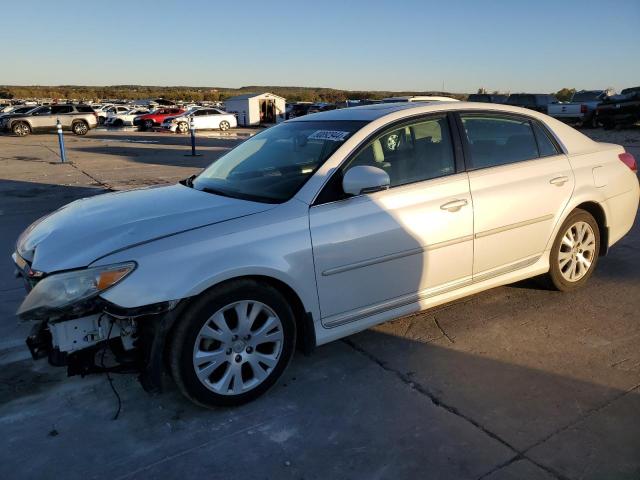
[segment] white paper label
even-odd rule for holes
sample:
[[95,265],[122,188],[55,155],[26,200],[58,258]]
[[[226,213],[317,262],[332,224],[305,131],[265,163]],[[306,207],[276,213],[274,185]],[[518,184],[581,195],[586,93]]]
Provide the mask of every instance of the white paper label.
[[342,131],[318,130],[308,136],[308,139],[313,140],[338,141],[343,141],[350,132]]

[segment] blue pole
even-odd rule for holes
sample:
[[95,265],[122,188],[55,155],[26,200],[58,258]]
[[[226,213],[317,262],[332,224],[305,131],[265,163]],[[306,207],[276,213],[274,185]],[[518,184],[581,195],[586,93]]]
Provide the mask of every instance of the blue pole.
[[58,117],[56,123],[56,124],[59,143],[61,162],[61,163],[65,163],[66,161],[65,149],[62,128],[61,124]]
[[191,118],[190,123],[191,144],[192,152],[192,156],[196,156],[195,135],[195,126],[193,118]]

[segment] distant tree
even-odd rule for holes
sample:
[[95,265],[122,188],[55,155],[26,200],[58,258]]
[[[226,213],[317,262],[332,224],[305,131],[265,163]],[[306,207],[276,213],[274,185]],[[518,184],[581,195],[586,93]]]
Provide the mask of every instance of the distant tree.
[[559,101],[570,101],[573,95],[576,91],[576,89],[574,88],[563,88],[554,94]]

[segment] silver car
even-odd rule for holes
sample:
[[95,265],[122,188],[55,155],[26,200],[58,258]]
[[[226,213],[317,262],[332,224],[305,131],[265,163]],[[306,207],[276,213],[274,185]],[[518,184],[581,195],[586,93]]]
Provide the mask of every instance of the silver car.
[[[196,403],[209,406],[238,404],[257,397],[277,381],[298,346],[305,351],[377,324],[500,285],[540,275],[561,292],[579,288],[590,278],[600,257],[631,229],[638,207],[639,191],[636,160],[620,146],[594,142],[570,127],[543,114],[511,106],[458,102],[380,104],[325,112],[297,118],[261,132],[218,159],[201,173],[175,185],[106,194],[73,202],[30,226],[20,237],[13,258],[29,292],[17,313],[23,320],[36,322],[27,342],[34,358],[47,357],[53,365],[66,365],[70,375],[113,370],[139,371],[145,388],[158,389],[166,365],[182,392]],[[105,365],[95,361],[109,348],[116,360]]]
[[97,116],[90,105],[79,105],[63,104],[61,105],[41,106],[23,115],[17,116],[12,116],[4,122],[4,128],[11,131],[15,136],[26,136],[32,133],[52,131],[56,129],[57,122],[59,121],[63,130],[69,130],[78,135],[84,135],[97,126]]

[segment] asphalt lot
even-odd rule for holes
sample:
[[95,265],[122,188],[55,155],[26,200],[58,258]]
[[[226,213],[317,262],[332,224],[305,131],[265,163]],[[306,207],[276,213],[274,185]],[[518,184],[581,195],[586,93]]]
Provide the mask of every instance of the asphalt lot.
[[[0,136],[0,429],[4,442],[0,455],[0,478],[170,478],[203,476],[207,478],[314,479],[458,478],[471,479],[640,479],[640,227],[638,219],[632,231],[600,263],[587,288],[568,294],[544,290],[533,280],[498,288],[437,309],[398,320],[319,348],[310,358],[298,354],[282,379],[267,395],[244,407],[206,411],[190,404],[173,388],[161,395],[148,396],[131,376],[116,376],[114,383],[123,400],[120,418],[112,420],[117,403],[104,376],[67,379],[65,371],[31,360],[23,343],[29,326],[17,324],[14,313],[25,292],[13,275],[9,256],[19,233],[35,219],[72,200],[101,192],[175,181],[189,176],[239,142],[233,135],[198,139],[200,157],[189,157],[188,137],[167,134],[95,131],[83,138],[66,136],[69,164],[60,165],[55,135],[22,137]],[[596,130],[588,133],[603,141],[622,142],[640,159],[639,131],[607,132]]]

